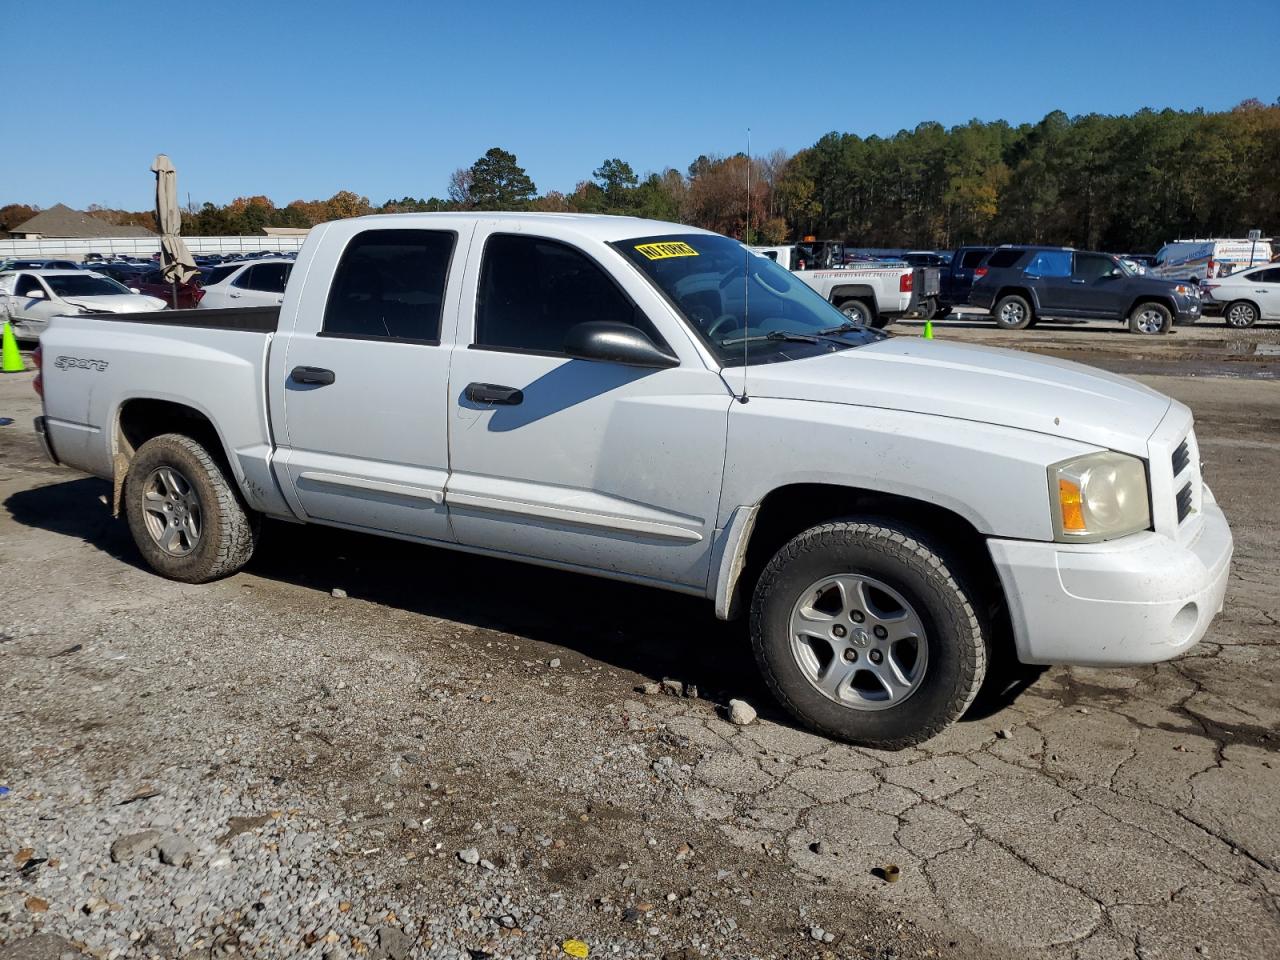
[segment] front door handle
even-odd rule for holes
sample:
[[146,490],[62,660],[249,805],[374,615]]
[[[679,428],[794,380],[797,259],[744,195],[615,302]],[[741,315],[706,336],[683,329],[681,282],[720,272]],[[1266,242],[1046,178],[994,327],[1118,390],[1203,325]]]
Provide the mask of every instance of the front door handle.
[[301,384],[328,385],[335,383],[335,373],[331,370],[317,367],[303,366],[297,366],[291,372],[290,376],[293,382]]
[[501,385],[473,382],[465,388],[465,397],[472,402],[506,405],[520,405],[523,400],[523,392],[519,389]]
[[1076,284],[1080,284],[1082,285],[1086,283],[1086,279],[1072,279],[1070,283]]

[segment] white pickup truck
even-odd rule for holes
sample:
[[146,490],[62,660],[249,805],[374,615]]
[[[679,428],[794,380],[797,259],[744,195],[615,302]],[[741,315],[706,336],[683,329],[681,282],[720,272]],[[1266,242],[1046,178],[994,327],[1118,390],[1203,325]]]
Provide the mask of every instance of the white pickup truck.
[[[937,268],[917,268],[905,262],[860,260],[845,262],[845,249],[842,244],[828,243],[817,249],[817,255],[829,265],[823,266],[814,262],[815,245],[751,247],[752,251],[788,269],[854,322],[881,329],[909,312],[931,318],[936,310],[939,292],[940,272]],[[812,259],[804,260],[807,252]]]
[[1132,381],[1078,365],[1018,353],[886,335],[854,324],[789,272],[719,235],[667,223],[593,215],[408,214],[341,220],[312,230],[279,307],[55,318],[42,337],[39,430],[55,460],[111,480],[143,558],[162,575],[195,583],[233,574],[252,557],[262,516],[337,526],[651,585],[709,599],[721,619],[749,607],[750,638],[761,670],[781,704],[814,729],[859,742],[897,748],[933,736],[967,710],[987,672],[1021,663],[1137,664],[1173,658],[1199,641],[1222,604],[1232,550],[1231,531],[1203,479],[1188,408]]

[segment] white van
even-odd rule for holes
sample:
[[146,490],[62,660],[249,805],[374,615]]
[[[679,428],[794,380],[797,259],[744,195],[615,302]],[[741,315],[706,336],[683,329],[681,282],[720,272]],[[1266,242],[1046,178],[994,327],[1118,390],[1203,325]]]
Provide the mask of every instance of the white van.
[[1245,239],[1207,239],[1179,240],[1167,244],[1157,253],[1155,264],[1148,272],[1156,276],[1172,279],[1190,279],[1196,281],[1228,276],[1240,270],[1270,262],[1273,255],[1271,239],[1264,238],[1256,241]]

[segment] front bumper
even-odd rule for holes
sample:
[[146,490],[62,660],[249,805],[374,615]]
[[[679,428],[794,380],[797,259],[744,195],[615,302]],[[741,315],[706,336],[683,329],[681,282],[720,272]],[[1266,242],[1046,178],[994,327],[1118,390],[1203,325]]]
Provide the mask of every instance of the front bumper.
[[1196,323],[1203,313],[1203,301],[1199,298],[1186,297],[1175,300],[1177,311],[1173,321],[1178,324],[1189,323]]
[[1151,531],[1097,544],[1067,544],[991,539],[988,544],[1008,602],[1019,660],[1033,664],[1117,665],[1154,663],[1175,657],[1199,642],[1223,604],[1233,547],[1232,536],[1224,515],[1206,487],[1197,529],[1181,543]]

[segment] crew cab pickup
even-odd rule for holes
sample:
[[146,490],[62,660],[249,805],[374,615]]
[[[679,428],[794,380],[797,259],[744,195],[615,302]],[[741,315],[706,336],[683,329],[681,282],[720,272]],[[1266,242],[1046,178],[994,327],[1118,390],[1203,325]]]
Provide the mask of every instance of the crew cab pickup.
[[[263,518],[324,524],[645,584],[706,598],[723,619],[749,608],[749,637],[760,669],[781,704],[813,729],[858,742],[897,748],[933,736],[969,708],[985,675],[1023,663],[1136,664],[1173,658],[1199,641],[1222,604],[1233,544],[1228,526],[1203,477],[1188,408],[1135,382],[1075,364],[1023,354],[884,334],[853,323],[786,269],[717,234],[668,223],[586,215],[409,214],[340,220],[311,230],[279,307],[54,318],[42,339],[39,430],[55,460],[110,480],[142,557],[161,575],[193,583],[231,575],[251,559]],[[673,642],[697,642],[698,623]]]
[[807,244],[777,247],[751,247],[751,251],[776,262],[790,270],[853,321],[880,329],[911,312],[932,317],[939,291],[939,270],[935,267],[916,267],[905,262],[856,260],[846,254],[842,244],[828,242],[821,244]]

